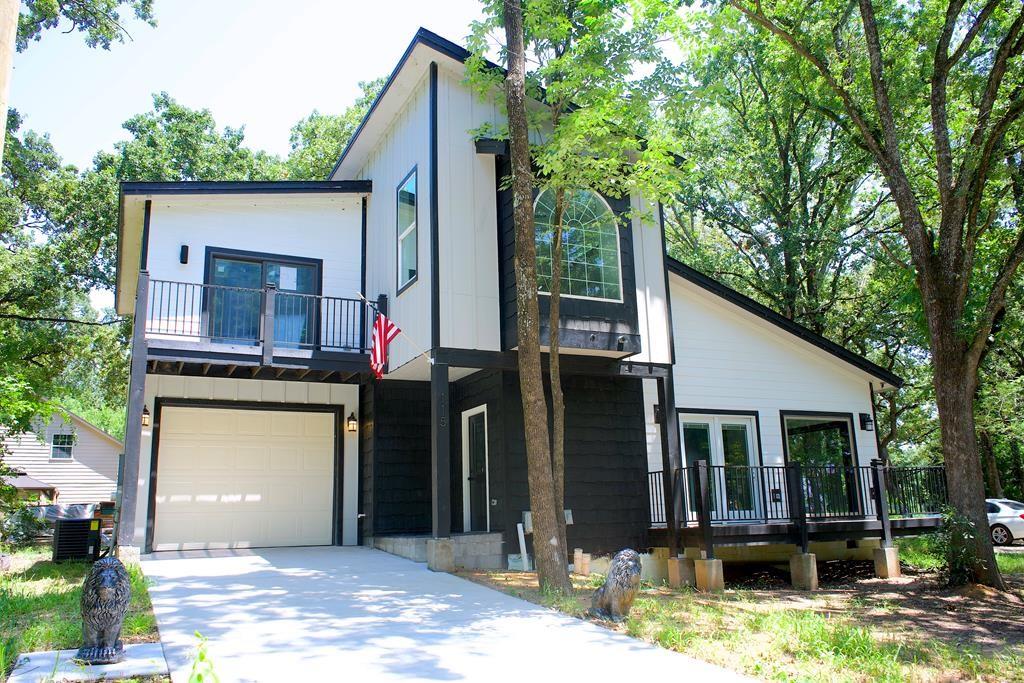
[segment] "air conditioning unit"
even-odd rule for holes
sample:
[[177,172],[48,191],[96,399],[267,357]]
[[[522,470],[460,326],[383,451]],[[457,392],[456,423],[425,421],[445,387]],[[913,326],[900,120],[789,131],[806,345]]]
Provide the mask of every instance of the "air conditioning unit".
[[96,561],[99,557],[101,547],[100,520],[89,518],[87,519],[58,519],[55,523],[52,558],[54,562],[71,560],[90,561]]

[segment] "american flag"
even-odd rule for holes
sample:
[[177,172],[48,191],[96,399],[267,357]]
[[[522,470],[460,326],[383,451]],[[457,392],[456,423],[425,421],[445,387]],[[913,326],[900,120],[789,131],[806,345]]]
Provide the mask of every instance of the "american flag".
[[377,379],[382,379],[384,370],[387,364],[388,356],[388,346],[400,332],[399,328],[385,316],[378,312],[373,326],[370,353],[370,367]]

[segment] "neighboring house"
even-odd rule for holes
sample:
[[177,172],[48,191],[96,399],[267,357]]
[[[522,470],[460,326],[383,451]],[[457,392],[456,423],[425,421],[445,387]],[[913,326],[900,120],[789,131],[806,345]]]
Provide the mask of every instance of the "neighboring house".
[[55,413],[46,424],[41,419],[35,431],[4,437],[4,444],[8,452],[4,459],[5,465],[21,475],[13,477],[10,482],[25,493],[25,497],[42,502],[56,502],[62,504],[89,504],[115,500],[119,460],[124,445],[112,436],[80,417],[66,412],[68,420]]
[[[498,101],[483,103],[463,84],[466,50],[421,28],[325,182],[123,183],[121,193],[116,310],[135,319],[120,545],[149,550],[363,543],[422,558],[426,537],[452,539],[457,564],[504,567],[507,555],[519,552],[517,527],[529,507],[522,412],[519,390],[511,198],[500,182],[510,169],[504,141],[474,139],[471,130],[504,124]],[[568,206],[561,334],[566,412],[566,507],[572,511],[568,545],[596,553],[681,542],[713,553],[715,544],[887,538],[869,465],[879,454],[872,423],[872,392],[896,390],[901,379],[667,257],[659,207],[638,196],[616,199],[581,190]],[[361,293],[401,326],[384,381],[370,378],[367,350],[372,312]],[[540,226],[550,219],[550,197],[541,194],[536,205]],[[541,296],[542,341],[547,343],[547,299]],[[697,526],[695,496],[703,491],[704,511]],[[546,241],[539,241],[542,290]],[[797,496],[810,507],[795,520]]]

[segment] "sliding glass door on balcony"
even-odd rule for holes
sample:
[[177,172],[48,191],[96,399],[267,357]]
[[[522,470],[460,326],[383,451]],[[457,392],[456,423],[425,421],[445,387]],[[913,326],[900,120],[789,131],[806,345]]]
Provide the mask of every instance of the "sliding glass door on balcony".
[[698,461],[706,461],[710,467],[708,471],[712,518],[718,520],[748,520],[758,517],[760,509],[756,476],[751,466],[758,464],[756,425],[753,417],[733,415],[684,414],[679,415],[685,462],[691,474],[688,490],[691,513],[696,514],[695,500],[696,468]]
[[268,284],[276,285],[278,294],[275,299],[274,333],[275,347],[312,347],[318,340],[320,301],[317,297],[320,280],[320,269],[317,263],[290,262],[282,259],[219,255],[211,255],[208,277],[210,287],[207,297],[207,307],[211,342],[254,345],[261,341],[262,288]]

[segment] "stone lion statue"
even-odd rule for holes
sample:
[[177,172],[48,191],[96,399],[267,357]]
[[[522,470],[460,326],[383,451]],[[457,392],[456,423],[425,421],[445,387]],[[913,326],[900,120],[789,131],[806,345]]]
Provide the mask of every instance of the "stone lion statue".
[[611,561],[605,582],[594,595],[590,614],[603,619],[610,619],[617,622],[626,618],[630,612],[640,582],[641,568],[640,555],[632,549],[624,549],[617,553]]
[[81,599],[83,626],[83,643],[75,658],[87,664],[110,664],[123,661],[125,657],[123,645],[120,638],[123,620],[130,602],[131,592],[129,575],[123,564],[117,558],[109,557],[96,561],[84,582]]

